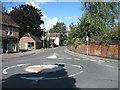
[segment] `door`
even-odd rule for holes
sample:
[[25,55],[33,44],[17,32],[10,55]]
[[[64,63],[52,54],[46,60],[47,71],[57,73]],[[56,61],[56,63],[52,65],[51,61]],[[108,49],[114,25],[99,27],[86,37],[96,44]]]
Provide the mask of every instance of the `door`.
[[28,42],[25,42],[25,49],[28,49]]

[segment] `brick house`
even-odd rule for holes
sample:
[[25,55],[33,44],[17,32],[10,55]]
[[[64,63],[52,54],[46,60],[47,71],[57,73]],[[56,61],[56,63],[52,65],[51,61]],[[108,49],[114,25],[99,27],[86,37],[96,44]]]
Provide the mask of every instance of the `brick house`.
[[15,21],[11,19],[8,15],[0,14],[0,42],[1,40],[0,47],[0,53],[5,53],[14,52],[18,52],[19,50],[19,27],[15,22]]
[[29,33],[28,33],[24,35],[23,36],[20,40],[20,46],[19,46],[21,50],[25,50],[29,49],[30,50],[34,49],[38,49],[42,47],[42,41],[38,38]]

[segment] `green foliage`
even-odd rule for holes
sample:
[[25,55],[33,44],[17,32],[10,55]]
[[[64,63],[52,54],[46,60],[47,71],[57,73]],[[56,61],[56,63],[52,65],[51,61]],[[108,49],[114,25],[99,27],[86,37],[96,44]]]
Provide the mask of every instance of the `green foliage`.
[[120,29],[114,29],[118,27],[115,26],[114,28],[110,29],[112,27],[115,25],[115,19],[116,20],[118,19],[119,13],[118,7],[119,7],[117,2],[83,2],[84,14],[83,14],[81,19],[79,19],[79,23],[77,25],[71,24],[69,28],[70,28],[70,30],[68,34],[69,39],[68,37],[67,43],[72,43],[76,45],[76,47],[78,43],[77,42],[75,38],[80,38],[80,42],[83,43],[85,43],[86,40],[85,39],[86,36],[89,36],[89,41],[92,42],[116,42],[120,40],[120,38],[118,34],[118,33]]
[[76,24],[75,26],[72,22],[69,27],[70,30],[68,32],[67,44],[73,44],[74,42],[74,40],[77,36],[77,31],[76,33],[77,28],[76,30]]
[[80,38],[87,36],[91,37],[92,36],[100,35],[101,33],[101,32],[105,26],[102,22],[103,21],[96,19],[98,18],[91,18],[91,17],[87,15],[83,15],[81,19],[80,18],[80,23],[78,25],[77,30],[79,35],[79,39]]
[[78,38],[76,38],[74,42],[75,47],[76,47],[81,44],[80,39]]
[[60,45],[64,45],[65,41],[67,37],[66,32],[67,34],[66,29],[66,25],[62,22],[57,22],[56,25],[52,26],[54,27],[50,29],[49,32],[52,33],[60,33]]
[[115,22],[115,19],[118,18],[119,14],[119,8],[118,10],[119,4],[119,2],[83,2],[84,8],[84,9],[90,17],[97,18],[98,18],[99,21],[99,19],[103,21],[101,22],[105,24],[108,26],[113,26]]
[[120,42],[120,26],[118,24],[116,25],[115,26],[104,33],[102,39],[103,42]]
[[20,26],[20,37],[21,37],[26,33],[30,33],[38,37],[39,38],[41,38],[43,33],[42,34],[43,31],[40,26],[40,25],[44,23],[42,19],[41,21],[42,13],[41,15],[41,10],[40,10],[36,8],[31,5],[22,5],[18,7],[14,7],[12,11],[10,13],[11,18]]

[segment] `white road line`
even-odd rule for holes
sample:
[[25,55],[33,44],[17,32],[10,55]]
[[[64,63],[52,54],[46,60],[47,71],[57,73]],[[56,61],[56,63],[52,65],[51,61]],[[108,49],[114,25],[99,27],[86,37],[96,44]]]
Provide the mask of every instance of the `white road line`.
[[81,69],[83,68],[79,65],[71,65],[77,67]]
[[107,65],[104,66],[111,67],[113,68],[113,66]]
[[[56,77],[51,78],[39,77],[19,77],[21,78],[31,80],[37,81],[40,80],[45,80],[56,79],[60,79],[69,77],[73,77],[77,75],[82,73],[84,71],[81,71],[77,72],[77,73],[66,76]],[[64,63],[64,64],[76,67],[82,69],[82,66],[78,65],[70,64]]]
[[74,58],[74,60],[81,60],[78,58]]
[[97,61],[95,60],[89,60],[95,62]]
[[8,74],[7,71],[7,70],[15,67],[19,67],[27,65],[30,65],[28,64],[16,64],[18,65],[11,66],[4,69],[2,73],[4,74]]
[[67,76],[69,77],[73,77],[77,75],[82,73],[84,71],[80,71],[80,72]]
[[73,59],[71,58],[65,58],[68,59]]
[[65,59],[63,58],[57,58],[60,59]]
[[100,60],[97,62],[104,62],[106,61]]

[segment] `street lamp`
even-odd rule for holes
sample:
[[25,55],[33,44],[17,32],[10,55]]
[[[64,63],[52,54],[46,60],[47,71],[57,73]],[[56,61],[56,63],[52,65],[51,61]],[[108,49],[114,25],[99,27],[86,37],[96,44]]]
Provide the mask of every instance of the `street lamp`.
[[86,38],[86,39],[87,48],[86,53],[88,57],[88,35]]

